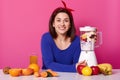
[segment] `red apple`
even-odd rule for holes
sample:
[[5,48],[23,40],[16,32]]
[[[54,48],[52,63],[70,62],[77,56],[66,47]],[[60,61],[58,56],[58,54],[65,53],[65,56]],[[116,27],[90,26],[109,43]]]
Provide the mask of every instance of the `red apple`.
[[98,75],[100,72],[100,70],[98,66],[91,66],[92,71],[92,75]]
[[84,65],[78,65],[77,68],[77,72],[80,74],[82,74],[82,69],[86,66]]

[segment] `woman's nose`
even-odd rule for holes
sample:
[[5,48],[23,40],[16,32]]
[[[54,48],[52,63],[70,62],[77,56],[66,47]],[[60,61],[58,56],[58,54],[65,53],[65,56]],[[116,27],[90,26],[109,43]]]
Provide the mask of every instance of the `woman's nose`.
[[64,21],[61,21],[61,25],[65,25]]

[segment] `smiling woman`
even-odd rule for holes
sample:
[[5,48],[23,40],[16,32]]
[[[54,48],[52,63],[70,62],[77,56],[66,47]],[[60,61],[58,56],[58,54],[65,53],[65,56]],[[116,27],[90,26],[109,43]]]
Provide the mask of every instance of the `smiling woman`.
[[75,35],[75,31],[76,31],[74,26],[74,22],[72,14],[69,10],[65,8],[60,7],[56,9],[55,9],[52,14],[50,18],[49,25],[49,32],[45,33],[42,37],[41,44],[42,53],[43,63],[43,68],[47,69],[51,69],[56,71],[69,72],[76,72],[76,64],[78,61],[78,60],[80,53],[81,49],[80,48],[80,39],[79,37]]

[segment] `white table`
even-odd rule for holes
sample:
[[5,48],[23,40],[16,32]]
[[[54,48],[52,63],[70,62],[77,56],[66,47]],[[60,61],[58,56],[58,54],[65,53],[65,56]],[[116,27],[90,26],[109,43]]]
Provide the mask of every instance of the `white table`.
[[108,75],[106,76],[102,74],[90,76],[85,76],[77,74],[79,73],[74,73],[62,72],[58,72],[59,76],[60,77],[50,77],[44,78],[40,77],[36,78],[34,75],[28,76],[13,77],[12,77],[9,75],[5,75],[2,70],[1,68],[0,71],[0,80],[120,80],[120,69],[113,69],[113,74],[112,75]]

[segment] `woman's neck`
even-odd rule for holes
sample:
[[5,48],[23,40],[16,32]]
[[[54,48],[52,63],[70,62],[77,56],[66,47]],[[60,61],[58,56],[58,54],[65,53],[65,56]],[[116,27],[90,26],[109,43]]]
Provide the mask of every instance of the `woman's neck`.
[[69,38],[65,35],[58,35],[56,39],[57,40],[59,40],[60,42],[64,42]]
[[62,35],[59,35],[55,40],[55,42],[58,48],[62,50],[66,49],[70,46],[71,42],[70,43],[70,38]]

